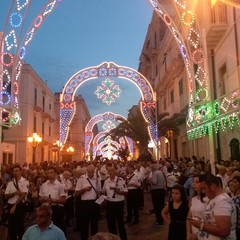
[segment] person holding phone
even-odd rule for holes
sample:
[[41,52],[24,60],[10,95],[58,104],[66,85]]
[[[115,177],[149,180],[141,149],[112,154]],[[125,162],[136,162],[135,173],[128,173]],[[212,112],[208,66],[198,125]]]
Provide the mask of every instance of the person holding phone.
[[197,240],[198,238],[198,228],[194,227],[191,223],[191,220],[194,219],[198,219],[198,220],[202,219],[203,214],[205,210],[208,199],[205,195],[201,190],[199,186],[199,175],[195,175],[193,178],[193,183],[194,195],[190,201],[190,207],[188,215],[187,228],[187,240]]

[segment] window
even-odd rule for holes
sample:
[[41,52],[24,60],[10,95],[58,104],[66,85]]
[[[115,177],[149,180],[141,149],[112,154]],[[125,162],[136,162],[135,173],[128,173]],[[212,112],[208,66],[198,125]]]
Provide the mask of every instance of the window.
[[240,160],[240,156],[239,145],[239,140],[235,138],[234,138],[230,141],[229,148],[230,146],[231,155],[231,159],[234,160]]
[[44,112],[45,110],[45,96],[43,96],[42,99],[42,108]]
[[37,88],[35,88],[34,91],[34,106],[37,106]]
[[13,153],[9,153],[3,152],[3,154],[2,158],[3,164],[12,164],[13,162]]
[[44,132],[45,124],[46,123],[42,122],[42,136],[44,136]]
[[182,95],[183,93],[183,80],[182,78],[179,82],[179,95]]
[[49,136],[51,136],[51,126],[49,126]]
[[171,90],[170,95],[170,102],[173,103],[174,101],[174,90]]
[[37,120],[36,116],[34,116],[33,121],[33,131],[36,132],[37,132]]
[[155,32],[155,34],[154,38],[155,44],[154,44],[156,48],[157,46],[157,32]]
[[165,111],[166,109],[166,99],[165,97],[163,103],[164,107],[163,105]]
[[219,97],[225,94],[226,92],[225,85],[227,78],[227,70],[226,63],[224,63],[219,70],[219,76],[218,91],[218,95]]
[[51,103],[49,103],[49,110],[51,110]]

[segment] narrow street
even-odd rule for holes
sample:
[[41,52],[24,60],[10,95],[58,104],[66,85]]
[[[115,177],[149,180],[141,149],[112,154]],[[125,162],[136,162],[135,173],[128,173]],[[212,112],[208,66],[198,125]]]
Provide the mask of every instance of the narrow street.
[[[168,227],[165,225],[161,227],[157,226],[154,226],[155,220],[155,215],[153,214],[149,214],[149,210],[152,209],[152,206],[150,193],[145,193],[145,204],[144,209],[140,211],[140,220],[139,224],[135,225],[130,224],[126,224],[126,228],[128,236],[128,240],[167,240]],[[67,229],[67,239],[70,240],[80,240],[80,233],[78,232],[74,232],[72,227],[71,227]],[[102,216],[99,222],[99,231],[102,231],[107,232],[107,228],[105,214],[104,210],[102,210],[101,213]],[[6,227],[2,226],[0,226],[0,239],[3,240],[7,240],[7,231]]]

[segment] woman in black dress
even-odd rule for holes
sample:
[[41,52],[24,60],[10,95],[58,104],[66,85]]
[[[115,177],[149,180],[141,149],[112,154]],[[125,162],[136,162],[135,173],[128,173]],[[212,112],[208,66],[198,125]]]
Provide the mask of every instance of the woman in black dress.
[[175,185],[172,189],[171,194],[172,200],[166,205],[162,211],[162,216],[165,222],[169,225],[168,240],[185,240],[186,238],[186,221],[188,213],[188,202],[186,196],[186,194],[184,188],[180,185]]

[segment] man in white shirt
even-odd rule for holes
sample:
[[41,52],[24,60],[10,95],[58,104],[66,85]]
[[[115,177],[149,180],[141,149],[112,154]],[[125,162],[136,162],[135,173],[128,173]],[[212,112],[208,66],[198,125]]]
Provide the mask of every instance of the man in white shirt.
[[218,177],[212,174],[208,173],[199,177],[200,187],[203,193],[205,193],[209,200],[206,206],[205,211],[201,220],[196,220],[194,219],[190,220],[192,225],[199,229],[199,239],[206,240],[211,239],[232,240],[236,240],[236,231],[235,233],[236,225],[236,210],[234,205],[230,198],[223,190],[221,186],[220,181]]
[[107,200],[106,208],[107,214],[107,219],[108,229],[110,233],[117,234],[117,228],[116,223],[118,226],[118,228],[121,240],[127,240],[127,235],[124,223],[123,217],[124,211],[123,212],[125,196],[126,194],[127,196],[128,190],[123,179],[118,176],[117,175],[117,170],[114,165],[112,165],[108,167],[109,178],[106,179],[104,183],[103,190],[102,190],[105,194],[106,192]]
[[47,171],[48,179],[40,188],[39,195],[39,199],[41,203],[52,206],[51,207],[53,212],[52,217],[53,223],[65,232],[65,225],[64,221],[65,217],[64,205],[66,202],[67,196],[67,192],[64,185],[57,180],[57,174],[55,168],[50,166]]
[[98,232],[98,226],[99,206],[95,202],[98,196],[98,194],[101,189],[101,184],[100,180],[95,173],[95,168],[93,164],[91,164],[86,168],[87,174],[87,176],[78,179],[75,191],[76,191],[76,197],[80,197],[81,199],[80,212],[81,213],[80,217],[81,224],[80,222],[81,240],[88,240],[89,224],[91,224],[91,235],[93,235]]
[[21,239],[24,233],[24,220],[26,211],[26,207],[25,202],[28,191],[28,187],[29,183],[26,179],[22,177],[22,173],[21,168],[19,165],[15,165],[12,169],[13,175],[13,179],[9,182],[8,183],[5,192],[5,197],[8,201],[9,214],[8,223],[8,230],[9,240],[16,240],[17,238]]
[[134,217],[134,221],[133,224],[137,224],[139,221],[139,211],[140,201],[138,189],[141,187],[141,183],[139,178],[134,172],[134,166],[129,164],[127,167],[127,171],[128,175],[127,174],[126,182],[125,180],[128,189],[127,200],[127,217],[125,221],[125,223],[130,223],[132,220],[132,216]]

